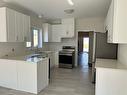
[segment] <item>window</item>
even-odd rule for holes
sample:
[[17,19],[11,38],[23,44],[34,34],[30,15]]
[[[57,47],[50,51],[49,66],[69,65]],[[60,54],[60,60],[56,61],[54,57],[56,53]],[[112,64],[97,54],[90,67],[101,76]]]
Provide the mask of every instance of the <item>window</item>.
[[33,47],[38,47],[39,43],[39,30],[37,29],[33,29]]
[[33,27],[32,28],[32,38],[31,36],[32,40],[31,42],[26,42],[26,47],[37,48],[42,48],[42,33],[41,29],[40,29]]
[[89,52],[89,37],[85,37],[84,39],[83,37],[83,52]]

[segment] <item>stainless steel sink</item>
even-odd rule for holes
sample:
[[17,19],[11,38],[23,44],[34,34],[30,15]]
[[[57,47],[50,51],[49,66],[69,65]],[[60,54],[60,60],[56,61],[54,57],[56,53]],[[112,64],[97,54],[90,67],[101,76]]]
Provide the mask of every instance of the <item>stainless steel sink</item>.
[[32,54],[27,56],[30,58],[34,58],[35,57],[40,58],[44,58],[48,57],[46,53],[41,53],[37,54]]

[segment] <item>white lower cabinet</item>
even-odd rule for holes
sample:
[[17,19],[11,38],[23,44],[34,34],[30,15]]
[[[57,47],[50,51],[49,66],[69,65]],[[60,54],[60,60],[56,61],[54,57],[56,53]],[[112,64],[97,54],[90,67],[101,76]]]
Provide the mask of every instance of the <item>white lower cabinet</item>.
[[37,94],[38,93],[44,89],[44,88],[48,86],[49,81],[48,77],[49,71],[49,62],[47,57],[45,60],[40,61],[36,63],[32,63],[32,64],[27,62],[23,63],[21,62],[19,66],[18,64],[18,90],[29,92]]
[[104,68],[97,68],[96,71],[96,94],[94,95],[127,95],[127,89],[126,91],[127,86],[127,82],[126,84],[127,78],[127,70],[116,69]]
[[[8,61],[6,60],[0,60],[0,86],[14,89],[17,89],[17,74],[16,63],[14,62],[9,60]],[[12,64],[11,65],[12,62],[14,63]]]
[[44,88],[48,86],[49,80],[48,75],[49,77],[49,71],[48,73],[49,69],[49,63],[48,65],[49,61],[48,60],[44,60],[43,63],[41,60],[37,66],[37,91],[39,92],[44,89]]
[[37,91],[37,83],[36,85],[37,79],[37,71],[36,62],[35,64],[31,64],[27,62],[20,62],[22,61],[16,63],[18,63],[17,72],[18,72],[17,76],[18,74],[17,79],[18,77],[17,81],[18,79],[17,85],[18,85],[17,89],[23,91],[29,92],[33,92],[36,93]]
[[0,59],[0,77],[1,75],[0,82],[0,86],[4,87],[18,90],[32,93],[37,94],[41,91],[46,87],[48,86],[49,80],[48,78],[49,74],[49,60],[50,59],[47,58],[43,59],[37,62],[38,63],[32,62],[20,61],[12,60]]

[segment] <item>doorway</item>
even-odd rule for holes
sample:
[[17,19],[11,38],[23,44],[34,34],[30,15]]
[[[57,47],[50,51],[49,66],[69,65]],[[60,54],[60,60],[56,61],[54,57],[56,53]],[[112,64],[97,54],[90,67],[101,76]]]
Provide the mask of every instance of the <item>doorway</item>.
[[83,52],[87,52],[88,54],[89,50],[89,37],[84,37],[83,40]]
[[78,32],[78,65],[82,67],[88,67],[89,53],[89,32]]

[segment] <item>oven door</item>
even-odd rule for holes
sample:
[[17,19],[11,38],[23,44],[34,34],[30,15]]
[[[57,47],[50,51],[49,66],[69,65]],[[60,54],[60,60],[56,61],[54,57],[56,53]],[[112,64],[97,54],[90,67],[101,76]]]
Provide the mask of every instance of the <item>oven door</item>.
[[62,64],[72,64],[72,59],[73,61],[72,54],[59,54],[59,63]]
[[59,67],[62,68],[73,68],[74,66],[74,62],[73,53],[60,53],[59,56]]

